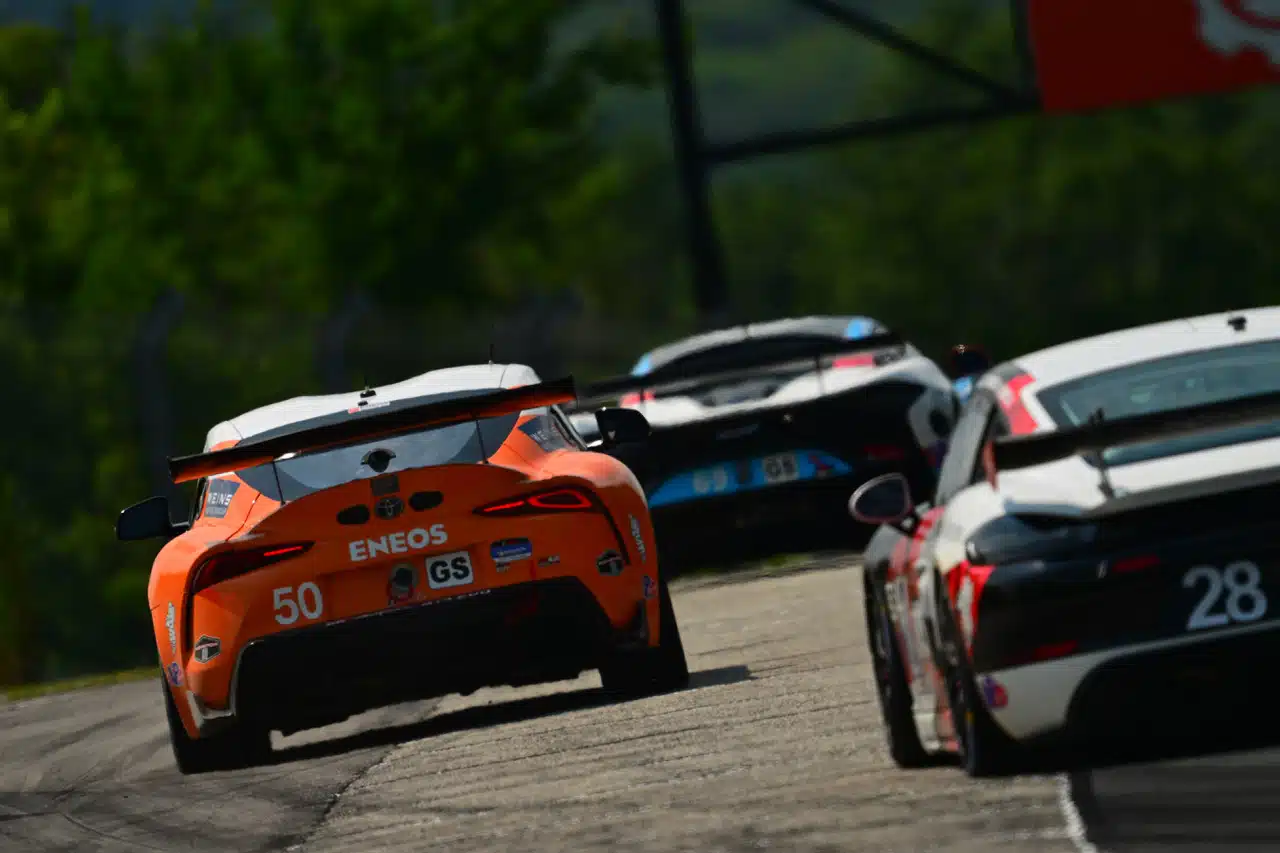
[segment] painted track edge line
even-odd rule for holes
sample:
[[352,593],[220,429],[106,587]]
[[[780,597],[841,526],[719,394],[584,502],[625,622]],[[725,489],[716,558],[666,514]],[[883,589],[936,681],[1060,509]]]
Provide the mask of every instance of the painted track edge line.
[[[1095,845],[1089,838],[1088,827],[1075,801],[1078,774],[1064,774],[1057,776],[1058,803],[1065,825],[1068,838],[1080,853],[1105,853],[1102,849]],[[1091,788],[1086,777],[1085,785]]]

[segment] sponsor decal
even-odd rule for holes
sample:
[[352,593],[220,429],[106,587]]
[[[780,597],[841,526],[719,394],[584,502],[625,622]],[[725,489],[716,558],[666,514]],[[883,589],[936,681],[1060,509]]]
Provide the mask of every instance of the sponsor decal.
[[404,512],[404,503],[398,496],[388,496],[380,499],[375,505],[375,513],[380,519],[389,520],[396,518]]
[[1280,8],[1274,0],[1129,0],[1030,0],[1028,22],[1044,111],[1052,113],[1101,109],[1175,97],[1233,91],[1280,81]]
[[208,662],[219,655],[221,650],[221,646],[220,639],[203,635],[196,642],[194,649],[194,657],[196,661],[203,664]]
[[654,598],[657,592],[656,582],[648,575],[644,575],[642,579],[642,590],[644,599],[648,600]]
[[431,546],[445,544],[449,539],[443,523],[436,523],[429,528],[415,528],[409,531],[390,534],[374,539],[364,539],[354,540],[348,543],[350,561],[355,562],[362,562],[381,555],[400,554],[423,550]]
[[623,571],[624,565],[624,561],[621,555],[617,551],[610,550],[604,552],[597,558],[596,565],[601,574],[612,576],[617,576]]
[[985,703],[992,709],[1001,709],[1006,707],[1008,703],[1007,690],[992,677],[988,675],[982,677],[980,686]]
[[168,632],[168,637],[171,647],[171,652],[176,653],[177,640],[176,631],[176,610],[172,602],[169,602],[165,620],[165,625]]
[[429,586],[433,589],[441,589],[465,585],[472,583],[474,579],[473,569],[469,553],[464,551],[440,555],[427,560],[427,577]]
[[807,455],[809,463],[813,466],[815,478],[824,478],[834,470],[834,466],[821,454],[812,452]]
[[629,515],[630,529],[636,545],[637,550],[642,562],[647,562],[647,549],[642,535],[640,523],[634,515]]
[[531,419],[520,426],[520,430],[532,439],[543,450],[547,452],[572,447],[571,443],[564,437],[554,423],[547,418],[539,416]]
[[552,555],[541,558],[537,561],[537,567],[546,567],[559,564],[561,560],[560,555]]
[[180,685],[181,681],[181,670],[177,662],[170,663],[166,671],[170,684],[176,687]]
[[357,414],[363,411],[385,407],[390,405],[390,401],[378,401],[374,402],[362,401],[355,406],[347,410],[347,414]]
[[1249,47],[1262,51],[1273,65],[1280,67],[1280,4],[1274,0],[1199,0],[1201,36],[1208,46],[1224,55],[1232,56]]
[[491,556],[495,563],[504,569],[506,564],[529,558],[533,555],[532,543],[526,538],[516,538],[492,542],[491,547]]
[[233,498],[240,486],[240,482],[215,478],[209,480],[204,512],[204,517],[217,518],[225,518]]
[[387,586],[388,605],[396,605],[411,600],[414,596],[416,589],[416,572],[413,566],[406,564],[400,564],[392,568]]

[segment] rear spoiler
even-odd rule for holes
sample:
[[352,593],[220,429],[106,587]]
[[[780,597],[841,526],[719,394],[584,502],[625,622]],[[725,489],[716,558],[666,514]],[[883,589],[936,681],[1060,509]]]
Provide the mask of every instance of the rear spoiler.
[[992,446],[992,459],[996,471],[1014,470],[1044,464],[1080,454],[1097,454],[1109,448],[1175,438],[1233,427],[1242,427],[1280,420],[1280,393],[1271,393],[1175,410],[1158,412],[1110,421],[1093,422],[1058,431],[997,439]]
[[168,463],[172,482],[180,483],[226,472],[242,470],[271,462],[286,454],[312,452],[366,440],[416,431],[424,428],[514,413],[527,409],[570,402],[576,399],[575,384],[572,375],[556,380],[470,396],[403,406],[353,414],[348,418],[257,440],[250,439],[225,449],[199,454],[169,458]]
[[624,376],[603,380],[587,385],[579,398],[579,408],[619,399],[626,394],[660,389],[668,391],[679,392],[763,374],[779,366],[804,361],[813,361],[815,369],[820,369],[822,359],[883,349],[905,346],[905,341],[897,332],[886,332],[854,340],[820,340],[810,347],[799,348],[792,354],[781,358],[774,354],[744,358],[728,367],[695,369],[683,366],[678,361],[642,376]]

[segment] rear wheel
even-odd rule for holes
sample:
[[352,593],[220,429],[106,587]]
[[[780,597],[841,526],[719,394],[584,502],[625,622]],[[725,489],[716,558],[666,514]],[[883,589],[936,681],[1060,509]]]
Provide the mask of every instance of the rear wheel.
[[904,667],[889,616],[872,584],[866,584],[865,595],[868,641],[872,651],[877,691],[891,757],[898,766],[905,768],[919,768],[927,765],[931,758],[922,745],[914,719],[911,697]]
[[972,675],[963,665],[954,678],[952,706],[960,752],[961,763],[967,775],[976,778],[1003,776],[1016,773],[1018,764],[1017,745],[995,723],[982,700]]
[[179,771],[185,775],[244,768],[265,762],[271,755],[270,735],[268,730],[251,730],[237,724],[219,735],[207,738],[193,739],[186,732],[168,684],[162,675],[161,682],[172,750]]
[[626,696],[638,696],[653,695],[682,689],[688,686],[690,677],[678,624],[665,579],[659,578],[658,585],[660,619],[659,646],[638,650],[616,653],[613,659],[600,668],[602,684],[606,691]]
[[945,630],[951,646],[949,671],[947,676],[952,718],[960,753],[960,762],[967,775],[976,778],[1004,776],[1016,773],[1025,756],[1020,745],[996,724],[982,698],[949,607],[940,605],[940,609],[945,615]]

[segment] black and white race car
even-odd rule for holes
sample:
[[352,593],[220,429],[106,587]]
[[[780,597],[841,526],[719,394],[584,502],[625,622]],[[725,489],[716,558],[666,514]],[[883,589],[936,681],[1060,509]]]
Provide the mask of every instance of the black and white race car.
[[[816,316],[735,327],[693,336],[655,349],[641,358],[630,376],[591,385],[581,397],[596,404],[614,400],[643,412],[653,428],[647,448],[621,450],[646,491],[659,545],[667,560],[719,562],[794,549],[864,543],[868,531],[851,537],[845,507],[854,486],[887,472],[900,472],[915,490],[931,490],[960,401],[951,378],[909,343],[868,317]],[[579,430],[589,430],[594,419],[587,412],[574,417]]]
[[1108,746],[1116,740],[1182,735],[1257,717],[1266,667],[1280,647],[1280,307],[1161,323],[1069,343],[1018,358],[992,370],[979,381],[956,426],[934,495],[920,492],[895,474],[865,485],[849,501],[857,520],[883,523],[866,550],[864,578],[867,628],[892,756],[902,766],[920,765],[935,751],[956,752],[971,776],[1016,770],[1046,746]]

